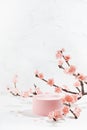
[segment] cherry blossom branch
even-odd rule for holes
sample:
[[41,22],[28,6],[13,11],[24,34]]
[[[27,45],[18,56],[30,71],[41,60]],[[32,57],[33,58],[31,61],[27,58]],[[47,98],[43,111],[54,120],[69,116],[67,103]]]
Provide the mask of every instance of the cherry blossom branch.
[[9,92],[10,93],[14,96],[20,96],[20,94],[16,92],[12,91],[9,87],[7,89]]
[[33,97],[33,95],[36,95],[42,93],[42,92],[39,87],[37,87],[34,83],[34,88],[32,88],[34,89],[30,88],[26,91],[19,91],[18,87],[17,89],[18,76],[19,75],[14,75],[13,80],[14,87],[13,88],[7,87],[7,89],[11,95],[12,94],[14,96],[18,96],[26,98],[29,97]]
[[79,107],[75,107],[72,111],[71,106],[71,104],[69,103],[64,103],[64,104],[63,108],[59,110],[55,110],[49,113],[48,117],[53,120],[56,121],[63,118],[65,116],[70,112],[72,113],[75,119],[77,119],[79,117],[81,110]]
[[[75,92],[62,88],[61,87],[62,91],[73,94],[80,94],[76,92]],[[50,85],[46,79],[42,78],[41,80],[42,80]],[[58,85],[52,84],[52,86],[59,88],[60,88]],[[34,75],[38,78],[40,78],[38,74],[36,74]]]
[[16,86],[16,89],[14,85],[14,88],[9,88],[8,86],[7,90],[10,91],[8,92],[14,96],[18,96],[26,98],[29,97],[33,97],[33,95],[36,95],[42,93],[40,89],[37,87],[34,88],[34,90],[30,88],[29,90],[25,91],[19,91]]
[[[79,83],[77,84],[79,85],[76,85],[76,89],[77,89],[79,93],[82,93],[82,95],[86,95],[86,92],[84,90],[84,84],[87,84],[87,76],[82,75],[84,74],[76,73],[76,67],[72,65],[70,65],[69,60],[70,60],[70,56],[68,55],[64,55],[64,51],[66,50],[62,49],[60,50],[58,50],[56,54],[56,58],[58,59],[58,67],[63,70],[65,70],[63,71],[67,74],[69,74],[75,77],[75,79],[77,79]],[[68,68],[64,67],[64,62],[67,64]],[[79,86],[81,86],[81,89],[78,87]]]

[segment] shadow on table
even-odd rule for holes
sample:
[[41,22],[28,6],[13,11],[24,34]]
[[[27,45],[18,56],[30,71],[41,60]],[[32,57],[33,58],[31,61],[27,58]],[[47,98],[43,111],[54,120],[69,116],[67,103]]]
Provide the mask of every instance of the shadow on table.
[[35,115],[32,111],[33,110],[24,110],[22,111],[17,111],[17,114],[20,114],[24,116],[29,117],[38,118],[42,116]]

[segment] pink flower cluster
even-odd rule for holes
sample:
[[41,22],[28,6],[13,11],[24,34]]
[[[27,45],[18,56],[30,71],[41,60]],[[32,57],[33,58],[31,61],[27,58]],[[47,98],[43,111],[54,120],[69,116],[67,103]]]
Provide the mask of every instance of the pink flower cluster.
[[18,83],[18,75],[14,75],[13,80],[14,87],[13,88],[7,87],[7,89],[9,92],[10,93],[15,96],[20,96],[25,98],[30,97],[32,97],[34,95],[41,94],[42,92],[39,87],[38,87],[34,85],[34,86],[33,90],[32,88],[30,88],[26,91],[21,91],[18,89],[16,84]]
[[55,110],[49,113],[48,118],[52,120],[57,121],[64,118],[64,116],[68,114],[70,110],[74,115],[75,115],[76,119],[80,116],[81,109],[79,107],[75,107],[73,111],[71,110],[69,106],[65,106],[60,110]]
[[62,111],[57,110],[53,110],[55,111],[50,112],[48,116],[49,118],[55,120],[53,121],[57,121],[59,119],[63,118],[63,116]]
[[63,97],[63,102],[64,104],[63,108],[59,110],[55,110],[49,113],[48,117],[50,118],[48,119],[51,119],[55,121],[59,120],[60,119],[64,118],[64,116],[65,116],[70,112],[74,115],[76,119],[80,116],[81,109],[79,107],[75,107],[73,111],[71,108],[71,104],[77,101],[78,99],[77,100],[78,96],[74,95],[65,95],[64,99]]

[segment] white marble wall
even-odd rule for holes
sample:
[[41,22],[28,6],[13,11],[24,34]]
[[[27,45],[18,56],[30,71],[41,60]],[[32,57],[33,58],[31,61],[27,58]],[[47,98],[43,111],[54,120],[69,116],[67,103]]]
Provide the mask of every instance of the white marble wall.
[[0,90],[3,90],[10,82],[11,79],[12,81],[12,77],[16,72],[19,76],[20,81],[19,85],[20,87],[25,89],[33,85],[34,82],[37,82],[33,74],[36,69],[37,69],[45,73],[47,77],[52,77],[52,74],[57,80],[57,76],[59,82],[61,78],[62,83],[63,82],[62,77],[63,79],[62,73],[56,69],[57,68],[57,64],[55,58],[55,54],[56,50],[61,48],[62,47],[66,48],[67,53],[71,54],[73,61],[78,67],[78,69],[87,74],[87,63],[86,59],[87,51],[87,0],[0,0]]

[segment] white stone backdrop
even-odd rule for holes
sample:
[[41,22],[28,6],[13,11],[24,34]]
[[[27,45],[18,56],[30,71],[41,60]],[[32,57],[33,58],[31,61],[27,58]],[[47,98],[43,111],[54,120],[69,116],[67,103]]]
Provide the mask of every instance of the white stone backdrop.
[[69,83],[69,77],[63,74],[63,72],[57,69],[57,62],[55,56],[56,50],[60,49],[62,47],[66,49],[66,53],[71,55],[72,59],[72,63],[76,65],[79,71],[83,73],[87,74],[87,0],[0,0],[0,91],[3,91],[6,87],[7,85],[11,85],[11,83],[13,75],[17,73],[19,76],[19,80],[18,87],[22,89],[28,89],[28,88],[33,86],[34,82],[35,83],[45,89],[47,89],[46,84],[45,84],[38,80],[34,77],[34,71],[37,69],[44,73],[47,79],[52,77],[55,78],[56,83],[60,84],[60,85],[66,82],[67,86]]

